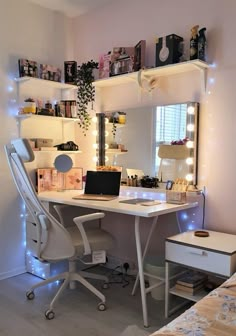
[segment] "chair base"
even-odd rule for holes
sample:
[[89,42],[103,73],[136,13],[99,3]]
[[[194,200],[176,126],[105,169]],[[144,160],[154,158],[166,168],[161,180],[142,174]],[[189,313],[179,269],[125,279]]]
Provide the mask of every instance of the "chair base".
[[52,283],[56,281],[63,281],[62,285],[61,285],[50,304],[48,309],[45,313],[46,319],[53,319],[55,315],[53,311],[54,305],[68,285],[70,285],[70,288],[73,289],[75,288],[75,282],[79,282],[83,285],[100,299],[102,301],[98,305],[98,309],[102,311],[107,309],[105,304],[106,300],[104,295],[85,279],[83,276],[90,278],[95,279],[103,280],[108,283],[108,280],[106,276],[94,274],[87,272],[81,271],[80,273],[76,272],[68,271],[70,272],[65,272],[49,278],[38,283],[32,286],[30,290],[26,294],[27,298],[30,300],[34,299],[34,290],[45,285]]

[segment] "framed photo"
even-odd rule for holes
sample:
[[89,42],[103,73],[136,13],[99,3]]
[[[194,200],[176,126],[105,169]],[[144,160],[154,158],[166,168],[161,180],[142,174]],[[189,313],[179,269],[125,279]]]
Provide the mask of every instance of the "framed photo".
[[64,64],[64,69],[65,83],[76,85],[77,83],[77,62],[75,61],[65,61]]
[[114,47],[111,55],[110,70],[110,76],[114,76],[127,73],[135,71],[134,70],[134,48],[132,47]]
[[37,62],[26,59],[20,59],[18,60],[19,70],[19,76],[22,77],[26,76],[33,77],[38,77],[38,69]]
[[39,69],[39,78],[43,79],[48,80],[59,82],[61,82],[61,69],[54,66],[53,66],[46,64],[40,64]]
[[169,179],[166,183],[166,190],[171,190],[174,183],[174,181],[170,180]]
[[74,167],[69,171],[65,173],[61,173],[59,172],[54,168],[39,168],[36,173],[37,177],[36,182],[37,180],[37,191],[40,192],[46,191],[67,190],[82,190],[83,188],[83,183],[82,179],[83,173],[83,169],[81,168]]
[[138,43],[135,47],[135,56],[134,67],[134,71],[138,71],[144,67],[145,67],[145,59],[146,45],[146,41],[144,40],[142,40],[138,42]]

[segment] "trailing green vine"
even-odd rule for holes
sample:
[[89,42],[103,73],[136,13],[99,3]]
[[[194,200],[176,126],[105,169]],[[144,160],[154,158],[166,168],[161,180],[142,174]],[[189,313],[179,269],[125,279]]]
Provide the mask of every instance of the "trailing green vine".
[[86,131],[88,130],[91,123],[91,118],[90,114],[88,110],[89,106],[88,107],[89,103],[92,103],[92,109],[93,107],[93,103],[95,99],[95,89],[92,83],[94,81],[94,77],[93,70],[98,68],[98,63],[91,60],[86,63],[82,63],[82,65],[78,66],[77,73],[77,83],[78,89],[77,94],[78,102],[77,100],[78,110],[77,114],[78,118],[78,123],[83,132],[84,135],[86,135]]

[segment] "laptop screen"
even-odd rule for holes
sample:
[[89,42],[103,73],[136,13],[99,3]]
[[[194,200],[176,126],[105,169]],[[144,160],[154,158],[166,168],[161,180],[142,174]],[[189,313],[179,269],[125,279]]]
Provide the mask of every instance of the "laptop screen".
[[120,187],[121,176],[121,172],[105,171],[87,171],[86,181],[85,188],[85,194],[106,195],[113,195],[117,196],[119,195]]

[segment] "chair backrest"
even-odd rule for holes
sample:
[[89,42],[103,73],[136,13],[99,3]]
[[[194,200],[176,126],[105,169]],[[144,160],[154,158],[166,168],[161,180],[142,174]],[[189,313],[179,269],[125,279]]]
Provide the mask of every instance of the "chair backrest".
[[25,203],[27,208],[34,220],[36,233],[36,237],[32,238],[29,244],[30,251],[40,260],[49,261],[56,261],[71,258],[75,253],[75,249],[72,243],[71,237],[64,227],[45,209],[39,200],[32,182],[25,167],[24,162],[32,162],[34,159],[34,154],[27,139],[20,138],[12,141],[11,144],[5,145],[5,150],[9,165],[14,181],[19,192]]

